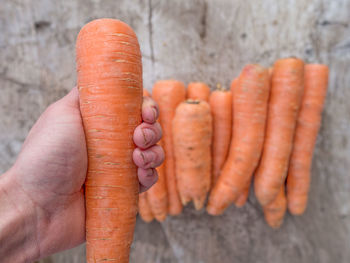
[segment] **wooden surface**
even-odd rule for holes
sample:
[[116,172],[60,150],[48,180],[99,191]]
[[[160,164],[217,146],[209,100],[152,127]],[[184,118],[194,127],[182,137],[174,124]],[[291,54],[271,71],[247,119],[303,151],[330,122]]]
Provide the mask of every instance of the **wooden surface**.
[[[272,230],[265,224],[261,210],[252,194],[247,205],[242,210],[231,206],[222,217],[210,217],[204,211],[196,212],[189,206],[180,217],[169,218],[162,224],[157,223],[145,224],[138,220],[130,262],[161,263],[262,262],[306,263],[350,262],[350,97],[350,0],[277,1],[273,0],[171,1],[151,0],[143,1],[93,0],[61,1],[39,0],[0,0],[0,173],[4,172],[14,161],[23,141],[31,126],[48,105],[62,96],[75,85],[75,39],[80,28],[91,19],[102,17],[118,18],[130,24],[138,34],[143,54],[144,76],[144,87],[150,90],[154,81],[163,78],[176,78],[185,82],[197,80],[205,81],[213,87],[218,82],[228,85],[246,63],[254,62],[269,66],[275,59],[286,56],[299,56],[310,62],[327,63],[330,67],[330,85],[320,133],[318,137],[312,172],[312,183],[309,206],[305,214],[299,217],[287,216],[284,224],[280,230]],[[84,262],[84,246],[47,258],[40,262]]]

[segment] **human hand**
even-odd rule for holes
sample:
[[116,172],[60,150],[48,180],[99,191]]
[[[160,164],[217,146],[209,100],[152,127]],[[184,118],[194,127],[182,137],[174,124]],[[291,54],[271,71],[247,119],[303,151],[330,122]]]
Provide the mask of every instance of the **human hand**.
[[[87,153],[84,132],[80,113],[78,92],[75,87],[68,95],[51,105],[41,116],[31,130],[23,145],[21,152],[13,167],[3,176],[9,189],[8,194],[12,199],[12,203],[18,205],[30,214],[35,220],[35,251],[36,255],[31,257],[36,259],[77,245],[85,241],[85,209],[84,195],[82,189],[85,180],[87,169]],[[140,191],[146,190],[157,181],[157,174],[154,168],[160,165],[164,158],[164,153],[161,147],[156,144],[162,136],[161,126],[155,121],[158,117],[158,108],[155,102],[150,98],[144,97],[142,108],[142,116],[143,122],[135,129],[133,138],[137,147],[134,151],[133,156],[134,161],[138,168],[138,176],[140,184]],[[11,188],[16,188],[16,194],[11,195]]]

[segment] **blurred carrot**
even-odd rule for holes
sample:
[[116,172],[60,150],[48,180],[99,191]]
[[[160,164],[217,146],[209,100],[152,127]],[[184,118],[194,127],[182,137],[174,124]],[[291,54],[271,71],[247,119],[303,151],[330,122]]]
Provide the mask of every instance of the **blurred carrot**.
[[222,89],[217,89],[210,94],[209,100],[209,104],[210,104],[213,123],[212,153],[212,180],[211,184],[213,187],[215,183],[220,174],[223,165],[227,157],[231,139],[232,125],[232,96],[231,91],[227,91]]
[[316,64],[307,64],[305,67],[305,85],[301,108],[298,117],[297,126],[294,139],[294,143],[292,155],[290,161],[289,170],[287,178],[287,192],[288,206],[289,210],[292,214],[299,215],[305,211],[307,204],[308,194],[310,183],[310,172],[313,152],[317,136],[321,123],[321,116],[327,91],[328,81],[328,68],[326,65]]
[[[165,173],[165,169],[164,162],[161,166],[156,169],[158,174],[158,180],[147,192],[147,197],[151,211],[156,219],[161,222],[165,220],[168,212],[168,198]],[[163,145],[161,141],[159,145]]]
[[174,215],[180,214],[182,210],[182,204],[178,192],[175,171],[175,162],[174,158],[173,145],[172,122],[175,114],[175,110],[178,105],[185,100],[186,94],[185,87],[182,82],[174,80],[163,80],[155,83],[152,92],[152,97],[159,104],[160,120],[163,130],[163,141],[166,158],[165,159],[165,168],[166,180],[168,195],[168,204],[169,214]]
[[212,119],[210,111],[210,107],[208,103],[204,101],[195,100],[188,100],[182,103],[177,107],[175,116],[173,122],[173,128],[174,150],[176,161],[176,173],[178,184],[178,188],[182,204],[186,205],[189,201],[193,200],[196,209],[198,210],[202,208],[206,199],[207,194],[210,188],[211,172],[211,150],[212,128]]
[[154,218],[154,216],[150,208],[147,197],[148,192],[144,192],[139,194],[139,206],[138,204],[139,209],[139,213],[142,220],[148,223],[152,221]]
[[188,84],[187,93],[187,97],[188,99],[199,100],[207,101],[208,103],[210,92],[210,88],[205,83],[201,82],[192,82]]
[[300,108],[303,91],[303,86],[304,64],[302,60],[295,58],[278,59],[274,65],[272,80],[270,100],[268,113],[266,134],[262,157],[255,175],[254,188],[256,197],[263,207],[272,202],[278,194],[282,185],[285,181],[290,156],[292,149],[297,116]]
[[268,71],[264,68],[258,65],[252,65],[245,66],[238,80],[238,84],[233,93],[233,106],[234,110],[233,119],[233,132],[229,155],[225,163],[220,176],[210,195],[207,210],[211,215],[217,215],[223,212],[232,202],[236,201],[240,194],[247,186],[258,163],[262,149],[265,130],[265,125],[267,114],[267,106],[269,94],[268,75]]

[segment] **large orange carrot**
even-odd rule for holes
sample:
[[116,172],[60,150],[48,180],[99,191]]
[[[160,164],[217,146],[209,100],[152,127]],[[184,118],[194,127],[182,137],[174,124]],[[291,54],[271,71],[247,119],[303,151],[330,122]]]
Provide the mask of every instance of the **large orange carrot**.
[[151,210],[148,199],[148,192],[144,192],[139,194],[139,205],[138,203],[139,209],[139,214],[143,221],[147,222],[147,223],[151,222],[154,218],[154,216]]
[[231,139],[232,125],[232,96],[231,91],[226,91],[222,89],[217,89],[211,93],[209,98],[209,102],[211,109],[213,124],[212,152],[212,181],[211,183],[213,187],[215,183],[220,174],[223,165],[227,157]]
[[175,113],[176,108],[181,102],[185,100],[186,94],[185,87],[183,83],[175,80],[165,80],[156,82],[153,88],[152,92],[152,96],[154,100],[158,103],[160,112],[160,122],[162,126],[163,130],[163,139],[165,154],[166,155],[165,162],[165,169],[166,179],[168,194],[168,204],[169,214],[174,215],[180,214],[182,210],[182,206],[179,195],[177,190],[177,186],[175,172],[175,163],[173,149],[172,123]]
[[279,193],[281,186],[285,181],[289,160],[292,149],[293,140],[297,117],[301,103],[303,91],[303,86],[304,64],[302,60],[295,58],[278,59],[274,65],[272,80],[270,99],[268,114],[266,135],[265,139],[263,152],[261,160],[255,175],[254,188],[256,197],[263,207],[273,201]]
[[282,225],[287,206],[287,202],[285,194],[285,187],[283,183],[281,187],[278,194],[272,202],[267,205],[263,207],[264,215],[266,221],[270,227],[274,228],[278,228]]
[[173,122],[173,130],[174,150],[176,162],[176,174],[181,202],[185,205],[192,200],[197,210],[202,208],[206,199],[207,194],[210,188],[211,170],[211,150],[212,128],[212,119],[210,111],[210,107],[208,103],[204,101],[194,100],[188,100],[182,103],[177,107],[175,116]]
[[159,167],[157,169],[158,176],[158,180],[147,192],[147,197],[149,204],[149,205],[154,216],[157,220],[161,222],[164,221],[167,215],[168,211],[168,198],[166,182],[165,171],[164,163]]
[[86,236],[87,262],[92,263],[105,261],[123,263],[128,262],[130,246],[132,242],[138,206],[138,199],[139,183],[137,177],[137,168],[132,159],[132,153],[135,147],[133,141],[133,132],[137,125],[141,123],[142,89],[142,73],[141,54],[136,35],[130,27],[121,21],[110,19],[99,19],[89,23],[82,28],[78,36],[76,46],[77,75],[80,98],[80,106],[86,138],[88,155],[88,169],[85,187],[86,209]]
[[233,202],[237,199],[239,195],[247,186],[258,163],[262,150],[267,112],[267,106],[269,94],[268,75],[268,71],[264,68],[258,65],[246,65],[239,78],[237,86],[233,94],[233,106],[234,110],[233,119],[233,132],[229,155],[225,163],[220,176],[210,195],[207,210],[209,214],[216,215],[221,213]]
[[328,81],[328,68],[326,65],[314,64],[309,64],[305,66],[305,79],[304,93],[301,108],[298,117],[297,125],[294,140],[294,144],[287,179],[287,195],[289,211],[293,214],[298,215],[302,214],[306,210],[310,180],[310,173],[313,151],[315,145],[316,139],[321,122],[321,116],[325,98],[326,97]]
[[192,82],[188,84],[187,93],[187,97],[188,99],[197,100],[201,100],[206,101],[208,102],[210,94],[210,88],[205,83],[201,82]]

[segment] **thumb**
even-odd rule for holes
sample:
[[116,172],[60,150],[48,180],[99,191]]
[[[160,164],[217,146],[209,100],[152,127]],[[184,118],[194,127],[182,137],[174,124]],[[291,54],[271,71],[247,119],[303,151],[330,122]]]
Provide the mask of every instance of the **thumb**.
[[68,94],[61,99],[60,98],[59,103],[61,103],[65,105],[66,106],[74,107],[79,109],[79,93],[77,87],[74,87]]

